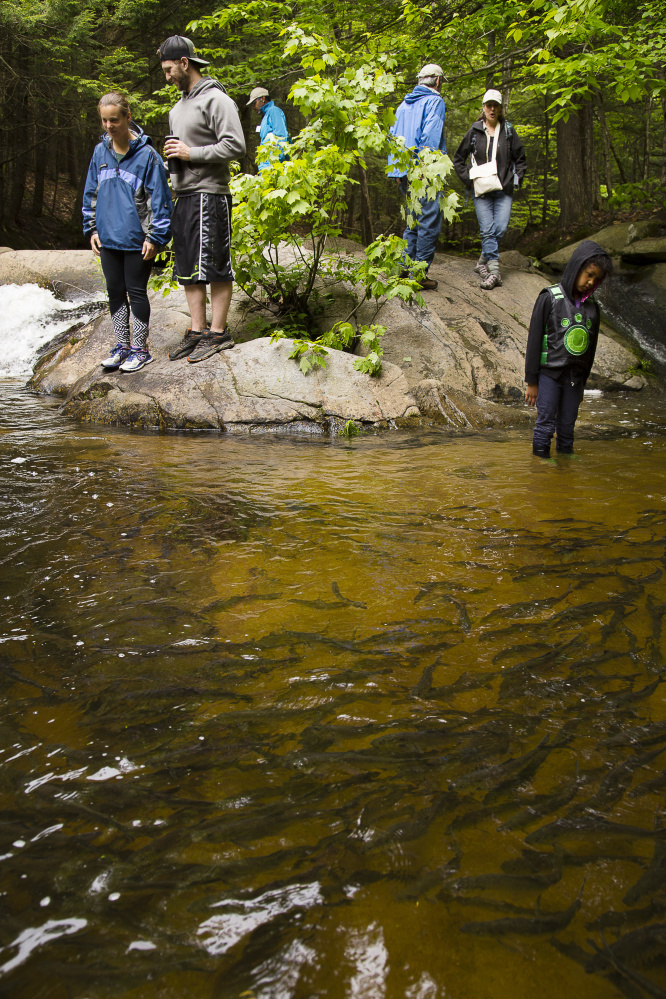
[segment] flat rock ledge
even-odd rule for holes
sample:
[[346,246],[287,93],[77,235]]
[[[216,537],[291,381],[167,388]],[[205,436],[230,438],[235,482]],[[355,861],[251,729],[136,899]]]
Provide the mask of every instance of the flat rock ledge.
[[290,429],[318,433],[336,432],[349,418],[363,426],[396,427],[420,414],[401,368],[387,362],[380,377],[370,377],[353,369],[354,356],[332,350],[324,370],[318,368],[304,375],[295,361],[289,359],[291,341],[285,340],[272,344],[268,338],[254,339],[192,365],[185,359],[170,363],[167,352],[184,334],[188,318],[171,310],[152,310],[155,321],[150,343],[154,362],[135,374],[105,371],[99,364],[114,340],[110,317],[104,314],[62,342],[54,342],[37,362],[29,387],[40,393],[64,397],[63,413],[83,421],[162,429],[206,429],[248,432]]

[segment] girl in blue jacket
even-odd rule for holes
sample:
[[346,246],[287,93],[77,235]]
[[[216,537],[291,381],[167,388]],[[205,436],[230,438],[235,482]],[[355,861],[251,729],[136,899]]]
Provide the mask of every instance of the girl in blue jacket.
[[[163,163],[153,147],[151,140],[132,119],[127,99],[121,93],[111,92],[101,97],[98,107],[105,132],[94,151],[89,168],[83,198],[83,232],[89,236],[93,253],[100,258],[107,286],[110,309],[116,341],[109,357],[102,361],[102,367],[129,372],[137,371],[153,360],[147,349],[150,312],[147,289],[153,257],[169,243],[172,200]],[[132,336],[130,340],[129,311],[132,315]]]

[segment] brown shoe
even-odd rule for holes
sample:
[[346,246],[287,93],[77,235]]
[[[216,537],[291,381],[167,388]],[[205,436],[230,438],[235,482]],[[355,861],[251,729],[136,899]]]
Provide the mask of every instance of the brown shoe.
[[438,282],[436,280],[425,277],[419,282],[420,289],[429,291],[432,290],[436,290],[438,286]]
[[201,337],[202,333],[198,331],[194,331],[190,328],[186,333],[182,340],[169,352],[168,356],[170,361],[174,361],[188,356],[195,348],[198,344]]

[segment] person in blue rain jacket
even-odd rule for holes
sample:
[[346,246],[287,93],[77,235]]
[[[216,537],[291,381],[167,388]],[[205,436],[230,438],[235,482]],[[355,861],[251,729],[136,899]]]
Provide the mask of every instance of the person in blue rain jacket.
[[[445,103],[441,96],[441,87],[444,75],[441,67],[435,64],[426,64],[418,75],[418,84],[404,99],[396,111],[396,120],[390,131],[393,136],[402,138],[406,147],[417,153],[424,148],[446,152],[445,130]],[[426,261],[427,266],[420,286],[425,290],[435,290],[438,282],[427,277],[427,272],[433,260],[442,222],[442,213],[438,198],[430,200],[424,198],[420,201],[422,210],[416,225],[411,229],[408,224],[402,236],[407,242],[407,254],[412,262]],[[407,174],[397,167],[387,174],[396,180],[405,199],[408,192]],[[395,159],[389,156],[389,166]]]
[[[260,136],[260,146],[275,142],[280,148],[279,163],[288,158],[288,154],[285,150],[285,146],[289,144],[290,140],[284,113],[269,97],[269,91],[262,87],[257,87],[252,90],[246,106],[252,106],[254,110],[262,115],[261,123],[258,129]],[[259,171],[267,168],[271,165],[270,158],[256,164]]]
[[[126,96],[112,91],[101,98],[98,107],[105,133],[95,148],[88,171],[83,198],[83,232],[89,237],[93,253],[100,258],[106,282],[116,343],[102,365],[109,370],[119,369],[124,372],[138,371],[152,360],[147,347],[150,313],[147,285],[155,254],[169,243],[172,199],[163,162],[152,146],[152,141],[133,120]],[[130,336],[130,307],[132,315],[132,332]]]

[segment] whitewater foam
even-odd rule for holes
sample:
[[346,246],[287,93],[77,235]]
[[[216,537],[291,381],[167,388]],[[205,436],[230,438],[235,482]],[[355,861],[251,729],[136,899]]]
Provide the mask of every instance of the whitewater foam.
[[35,284],[0,286],[0,378],[25,380],[30,375],[37,350],[76,322],[86,322],[100,310],[101,304],[98,300],[71,302],[58,300],[52,292]]

